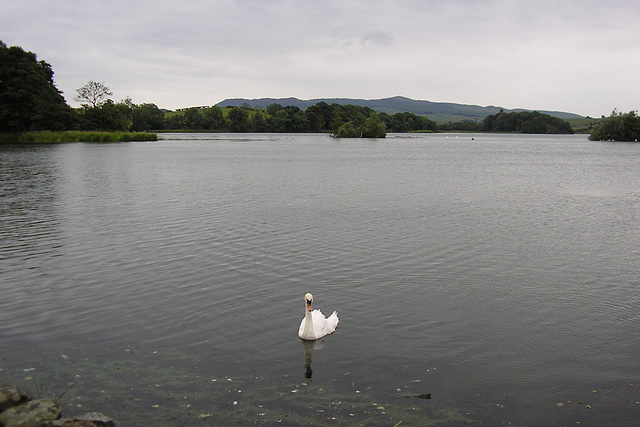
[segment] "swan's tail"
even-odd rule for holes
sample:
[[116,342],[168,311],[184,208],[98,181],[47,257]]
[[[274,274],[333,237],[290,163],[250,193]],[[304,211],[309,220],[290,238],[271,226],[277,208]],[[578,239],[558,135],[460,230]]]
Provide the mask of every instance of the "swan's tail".
[[335,331],[338,325],[339,321],[337,311],[334,311],[327,319],[327,326],[328,328],[331,332],[330,333]]

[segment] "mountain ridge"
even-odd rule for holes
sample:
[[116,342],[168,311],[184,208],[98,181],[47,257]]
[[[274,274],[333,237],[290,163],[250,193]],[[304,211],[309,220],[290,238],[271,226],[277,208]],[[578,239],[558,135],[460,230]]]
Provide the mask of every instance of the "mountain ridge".
[[305,100],[293,97],[283,98],[260,98],[256,99],[236,98],[228,98],[215,105],[221,107],[249,105],[254,108],[265,108],[269,105],[275,103],[284,106],[295,106],[303,110],[312,105],[322,102],[329,104],[336,103],[342,105],[350,104],[372,108],[375,112],[383,112],[389,114],[393,114],[401,112],[407,112],[423,116],[440,123],[463,121],[482,121],[486,116],[496,114],[501,110],[509,112],[535,111],[563,119],[580,118],[585,117],[577,114],[559,111],[536,110],[519,108],[515,109],[508,109],[497,106],[484,106],[444,102],[437,102],[422,100],[416,100],[401,96],[388,97],[390,98],[372,99],[342,98],[322,98]]

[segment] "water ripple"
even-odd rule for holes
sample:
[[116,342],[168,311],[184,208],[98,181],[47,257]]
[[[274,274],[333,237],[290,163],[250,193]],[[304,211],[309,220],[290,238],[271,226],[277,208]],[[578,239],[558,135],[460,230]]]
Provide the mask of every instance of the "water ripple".
[[637,377],[636,368],[640,266],[638,262],[640,231],[637,155],[632,146],[615,147],[616,153],[580,140],[563,145],[552,139],[528,139],[516,143],[503,136],[474,143],[425,136],[368,143],[345,142],[319,136],[296,136],[286,141],[269,137],[171,136],[155,144],[67,145],[35,150],[2,148],[0,175],[0,338],[45,343],[72,340],[109,346],[125,342],[182,347],[205,354],[218,348],[252,361],[288,359],[303,312],[302,295],[311,290],[325,315],[337,309],[342,319],[338,332],[331,340],[336,369],[349,367],[381,383],[407,373],[400,366],[443,365],[478,384],[509,382],[557,391],[564,380]]

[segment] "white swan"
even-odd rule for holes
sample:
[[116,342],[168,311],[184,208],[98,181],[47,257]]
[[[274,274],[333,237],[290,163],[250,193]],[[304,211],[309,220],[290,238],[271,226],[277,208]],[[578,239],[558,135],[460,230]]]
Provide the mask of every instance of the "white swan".
[[335,311],[327,318],[323,315],[321,311],[317,309],[312,311],[312,307],[313,297],[311,293],[307,293],[304,298],[305,300],[305,316],[301,322],[298,334],[301,339],[310,341],[319,339],[335,331],[339,322],[337,312]]

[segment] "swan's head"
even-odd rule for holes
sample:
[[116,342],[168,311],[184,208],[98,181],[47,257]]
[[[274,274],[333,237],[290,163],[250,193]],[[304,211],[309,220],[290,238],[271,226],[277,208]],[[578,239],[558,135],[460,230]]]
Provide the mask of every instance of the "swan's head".
[[304,298],[307,308],[308,311],[312,311],[312,307],[313,297],[311,293],[306,293]]

